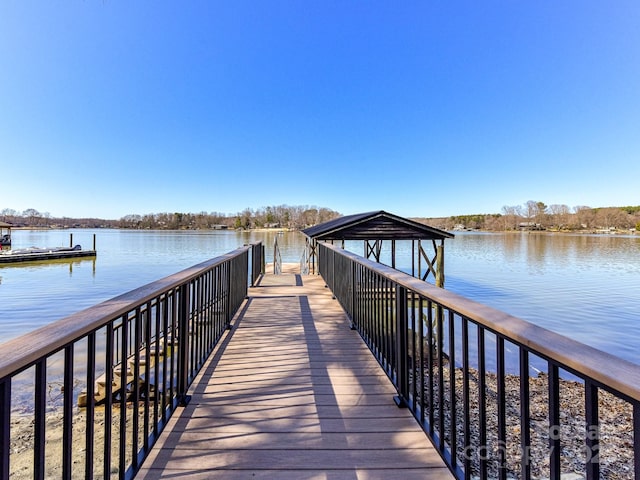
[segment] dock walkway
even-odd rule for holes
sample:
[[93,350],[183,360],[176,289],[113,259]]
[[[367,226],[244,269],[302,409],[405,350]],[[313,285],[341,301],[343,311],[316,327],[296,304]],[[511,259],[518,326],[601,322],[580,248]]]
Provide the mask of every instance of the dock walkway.
[[136,478],[141,479],[174,478],[205,479],[369,479],[453,479],[441,458],[408,410],[398,408],[393,401],[394,388],[356,331],[350,330],[345,314],[320,277],[286,273],[282,275],[265,275],[249,293],[249,298],[234,319],[232,328],[214,352],[193,385],[190,404],[176,412]]

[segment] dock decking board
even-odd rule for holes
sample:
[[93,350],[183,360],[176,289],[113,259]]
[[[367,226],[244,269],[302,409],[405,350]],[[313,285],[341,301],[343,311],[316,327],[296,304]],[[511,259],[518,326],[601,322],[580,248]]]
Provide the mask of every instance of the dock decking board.
[[355,331],[350,330],[344,313],[319,276],[265,275],[249,293],[247,304],[234,319],[234,327],[213,354],[193,385],[191,402],[175,414],[136,478],[245,479],[365,479],[449,479],[453,477],[408,410],[397,408],[393,400],[395,389]]

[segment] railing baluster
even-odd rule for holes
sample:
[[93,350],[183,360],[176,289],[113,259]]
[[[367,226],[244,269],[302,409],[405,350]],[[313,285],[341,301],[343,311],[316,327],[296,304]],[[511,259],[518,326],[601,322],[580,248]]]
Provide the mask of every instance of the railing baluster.
[[596,480],[600,477],[599,460],[600,455],[599,448],[599,437],[598,398],[598,388],[591,380],[585,380],[585,404],[586,436],[585,440],[586,450],[586,470],[587,480]]
[[634,454],[634,470],[635,474],[634,476],[635,480],[640,480],[640,404],[636,402],[633,405],[633,428],[634,436],[633,434]]
[[462,337],[461,341],[462,345],[463,393],[463,446],[462,444],[464,476],[466,480],[471,479],[471,430],[470,407],[470,392],[469,373],[470,369],[469,348],[469,321],[464,317],[461,318]]
[[133,364],[132,373],[133,377],[132,396],[133,409],[132,413],[131,446],[132,462],[134,469],[138,468],[137,454],[138,450],[139,433],[140,393],[140,354],[142,346],[141,342],[142,330],[142,314],[140,306],[135,311],[135,315],[133,321],[133,335],[134,339],[133,343],[134,347],[133,354]]
[[0,467],[0,478],[9,478],[10,466],[10,438],[11,416],[11,378],[0,379]]
[[178,323],[179,313],[179,295],[180,287],[178,287],[172,291],[171,298],[170,313],[169,317],[172,345],[172,354],[170,357],[169,366],[168,383],[169,389],[168,406],[172,411],[175,406],[176,390],[176,364],[180,355],[180,341],[179,336],[184,334],[184,332],[179,331]]
[[[169,347],[166,341],[165,333],[166,331],[162,325],[162,319],[166,306],[166,293],[157,299],[155,315],[155,329],[154,370],[154,381],[153,404],[153,434],[155,439],[159,434],[159,409],[162,402],[161,397],[164,397],[165,388],[164,387],[164,380],[161,384],[160,377],[160,371],[162,367],[163,375],[166,368],[166,359],[169,352]],[[160,352],[162,348],[162,364],[160,361]]]
[[34,426],[34,480],[42,480],[45,476],[45,463],[46,417],[46,381],[46,360],[42,359],[35,365],[35,379]]
[[124,477],[127,465],[126,461],[127,433],[127,410],[126,406],[127,398],[127,365],[129,338],[129,319],[127,313],[121,317],[122,324],[120,330],[122,350],[119,362],[120,376],[119,393],[120,397],[119,404],[120,409],[119,426],[119,478],[124,479]]
[[103,442],[103,478],[110,478],[112,458],[111,454],[112,450],[111,445],[112,445],[113,397],[112,393],[114,376],[113,368],[114,362],[114,329],[113,322],[108,322],[106,329],[105,364],[105,416],[104,427],[105,429]]
[[[64,374],[63,383],[64,387],[63,398],[63,428],[62,441],[64,446],[71,446],[73,443],[72,433],[73,421],[73,385],[74,363],[74,350],[73,345],[68,345],[64,350]],[[72,448],[63,448],[62,469],[62,475],[64,479],[71,479],[73,474],[72,469]]]
[[[425,418],[425,389],[425,337],[423,315],[423,306],[424,300],[420,295],[418,298],[418,324],[419,356],[419,379],[420,391],[419,395],[420,401],[420,424],[424,426]],[[429,348],[427,348],[426,355],[430,354]]]
[[408,292],[409,297],[408,301],[411,306],[410,313],[411,325],[409,330],[411,333],[411,338],[409,363],[410,373],[412,410],[416,413],[418,395],[417,366],[416,362],[418,357],[416,335],[417,337],[416,298],[414,292]]
[[436,304],[436,329],[437,333],[436,337],[438,361],[438,387],[437,391],[438,411],[438,434],[440,438],[439,443],[439,447],[442,452],[444,452],[446,448],[445,441],[445,412],[444,373],[444,350],[443,352],[444,338],[443,313],[442,306]]
[[396,348],[397,355],[396,366],[396,377],[397,381],[398,395],[394,400],[398,406],[407,407],[409,395],[407,356],[408,358],[407,345],[407,289],[398,286],[395,293],[395,297],[396,306],[395,310],[397,335],[395,336],[397,341]]
[[94,449],[95,433],[95,382],[96,360],[96,336],[95,332],[91,332],[87,338],[87,357],[86,388],[87,401],[85,419],[86,417],[85,446],[85,479],[89,480],[93,479]]
[[489,448],[487,444],[487,426],[486,403],[486,374],[485,329],[478,325],[478,335],[477,339],[478,347],[478,417],[479,443],[476,454],[479,456],[480,479],[487,480]]
[[528,351],[520,346],[520,423],[521,471],[521,478],[528,480],[531,478],[531,444],[530,421],[530,398],[529,375],[529,358]]
[[348,262],[350,277],[351,275],[349,302],[350,300],[350,310],[349,314],[350,320],[350,325],[353,330],[357,324],[357,316],[356,312],[357,304],[357,296],[356,287],[357,283],[356,279],[357,273],[356,264],[353,262]]
[[456,381],[455,377],[456,371],[455,340],[455,327],[454,312],[449,309],[448,314],[449,360],[449,433],[451,453],[451,468],[455,470],[457,467],[457,457],[456,453],[457,447],[457,414],[456,410],[457,406],[456,395]]
[[549,361],[548,369],[549,377],[548,375],[549,419],[549,430],[550,466],[550,478],[555,480],[560,478],[561,468],[560,458],[561,450],[561,445],[560,410],[559,373],[558,366]]
[[165,352],[163,356],[162,363],[161,402],[161,421],[163,425],[167,423],[167,402],[168,400],[167,393],[171,391],[170,386],[172,381],[172,377],[168,373],[173,358],[175,358],[175,349],[173,343],[175,339],[174,333],[170,323],[170,318],[172,310],[172,303],[173,292],[169,291],[165,296],[162,314],[162,328]]
[[[382,278],[384,289],[386,324],[387,332],[386,336],[390,351],[391,365],[391,369],[398,368],[399,358],[400,353],[397,348],[396,339],[401,333],[397,328],[392,316],[393,308],[393,301],[392,297],[394,290],[392,283],[385,278]],[[402,335],[405,337],[405,345],[406,343],[406,335]]]
[[185,406],[188,404],[187,393],[187,381],[189,374],[189,303],[189,284],[183,284],[179,290],[179,300],[178,315],[177,319],[178,323],[178,366],[177,391],[179,406]]
[[429,430],[430,437],[433,437],[435,431],[434,384],[434,353],[435,355],[434,342],[433,304],[431,301],[427,301],[427,328],[428,350],[427,358],[428,368],[428,394],[429,410],[428,414]]
[[144,374],[143,389],[144,401],[143,438],[143,447],[146,452],[149,448],[150,420],[150,408],[151,386],[151,366],[153,362],[154,367],[158,367],[152,354],[152,319],[154,316],[154,312],[157,307],[158,298],[156,297],[154,304],[150,301],[147,303],[146,314],[144,318],[144,332],[143,339],[145,364],[144,362]]
[[387,353],[385,349],[384,332],[384,318],[382,314],[382,308],[381,301],[379,297],[380,283],[378,276],[370,272],[370,283],[371,289],[369,293],[372,304],[368,309],[372,315],[372,324],[375,333],[374,342],[379,360],[384,369],[388,374],[388,360]]
[[505,342],[503,336],[496,336],[497,379],[498,425],[498,467],[499,479],[506,480],[507,473],[506,462],[506,423],[505,366]]

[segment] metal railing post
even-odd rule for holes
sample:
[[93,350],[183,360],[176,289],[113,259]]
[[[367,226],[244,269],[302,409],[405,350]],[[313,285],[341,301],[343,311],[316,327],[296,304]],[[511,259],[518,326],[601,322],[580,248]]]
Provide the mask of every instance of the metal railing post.
[[73,405],[73,378],[74,370],[73,366],[74,358],[74,349],[73,345],[68,345],[64,350],[64,372],[63,417],[63,444],[66,448],[63,448],[62,477],[66,479],[72,478],[72,451]]
[[45,473],[45,444],[46,420],[45,416],[46,406],[46,359],[41,359],[36,365],[35,379],[34,420],[34,436],[35,440],[34,445],[34,480],[39,479],[44,479]]
[[350,326],[351,330],[356,329],[355,323],[356,323],[355,315],[356,301],[356,266],[355,262],[349,261],[350,267],[350,286],[351,290],[350,301]]
[[235,297],[232,294],[232,283],[231,279],[234,274],[234,263],[230,262],[227,266],[226,271],[226,279],[224,279],[224,285],[223,287],[226,291],[225,295],[226,299],[225,306],[224,311],[225,309],[225,324],[227,329],[231,329],[231,324],[232,308],[231,304]]
[[398,407],[407,407],[409,395],[408,363],[407,338],[408,331],[407,300],[407,289],[399,285],[396,285],[395,292],[396,337],[396,372],[398,396],[394,397],[394,401]]
[[184,407],[188,404],[190,399],[187,395],[188,376],[189,342],[189,284],[187,283],[179,287],[178,325],[178,365],[177,393],[179,405]]
[[11,417],[11,382],[8,378],[4,380],[0,381],[0,478],[9,478],[10,427]]

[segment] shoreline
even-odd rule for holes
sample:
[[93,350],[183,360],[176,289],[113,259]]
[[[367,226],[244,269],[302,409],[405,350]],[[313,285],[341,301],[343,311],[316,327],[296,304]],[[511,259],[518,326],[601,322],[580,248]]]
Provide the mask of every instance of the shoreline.
[[[72,226],[68,227],[64,226],[14,226],[11,230],[30,231],[47,231],[58,230],[62,231],[71,230],[124,230],[143,231],[192,232],[196,231],[203,232],[283,232],[287,233],[294,232],[301,232],[302,229],[283,227],[227,228],[189,228],[171,229],[157,228],[145,229],[121,227],[88,227],[82,226],[78,227]],[[484,233],[507,234],[520,234],[524,233],[531,234],[587,235],[640,236],[640,232],[634,228],[629,229],[615,228],[611,230],[597,228],[593,229],[562,230],[552,229],[517,229],[499,230],[477,229],[471,228],[459,229],[453,228],[444,230],[455,233]],[[425,219],[419,218],[411,218],[409,219],[423,224]]]

